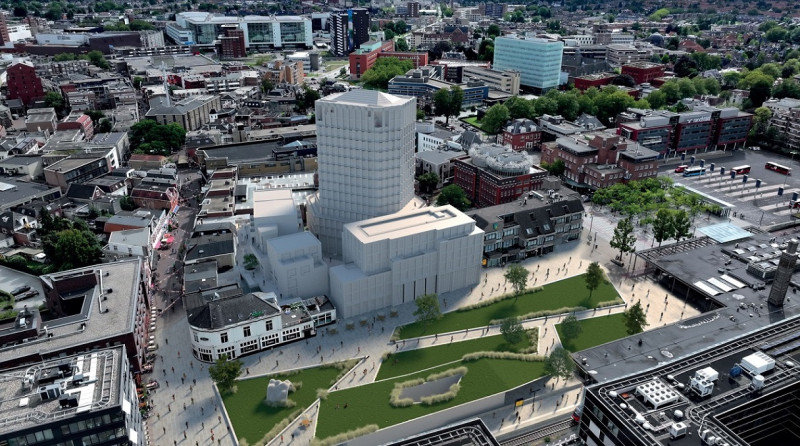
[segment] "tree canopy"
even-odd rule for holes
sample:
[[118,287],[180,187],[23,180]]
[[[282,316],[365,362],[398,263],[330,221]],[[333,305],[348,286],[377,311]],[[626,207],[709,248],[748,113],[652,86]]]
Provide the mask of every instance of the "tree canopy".
[[100,263],[102,256],[102,247],[97,237],[83,220],[71,220],[57,216],[53,217],[43,208],[40,217],[40,225],[38,232],[42,241],[42,248],[47,258],[52,262],[57,271],[67,270]]
[[512,316],[502,320],[500,328],[501,333],[506,342],[512,345],[517,344],[523,340],[525,335],[525,331],[518,318]]
[[561,333],[566,341],[574,339],[580,335],[583,329],[581,323],[574,314],[569,314],[561,323]]
[[131,144],[131,148],[135,153],[154,154],[168,156],[173,152],[179,150],[185,141],[186,130],[177,123],[164,124],[160,124],[153,120],[149,119],[145,119],[135,124],[131,127],[129,132]]
[[544,364],[544,373],[556,377],[568,379],[572,376],[574,369],[574,363],[568,351],[566,351],[562,346],[557,346],[551,351]]
[[404,74],[413,68],[413,63],[409,60],[403,60],[393,57],[386,57],[384,58],[379,58],[372,67],[363,74],[361,78],[365,86],[369,88],[382,89],[387,89],[389,81],[396,76]]
[[436,91],[433,98],[435,109],[437,114],[446,116],[446,123],[449,123],[449,117],[460,113],[464,96],[463,90],[458,85],[453,85],[448,89],[443,88]]
[[208,368],[210,377],[216,384],[222,393],[226,392],[232,389],[235,381],[241,374],[243,362],[239,360],[228,360],[228,355],[224,354],[219,357],[215,363]]
[[431,322],[435,321],[441,318],[442,315],[437,294],[425,294],[416,298],[415,301],[416,308],[413,314],[417,319],[420,322],[427,328]]
[[605,278],[605,275],[602,269],[597,262],[591,262],[588,266],[584,276],[586,287],[589,291],[589,299],[596,288],[597,289],[602,282]]
[[441,206],[449,204],[461,211],[467,210],[471,204],[462,188],[452,183],[451,185],[445,186],[437,198],[436,205]]
[[481,126],[483,130],[490,134],[496,134],[509,119],[509,110],[502,104],[496,104],[489,108],[481,121]]
[[530,272],[523,266],[517,263],[510,263],[504,273],[504,277],[513,287],[516,295],[518,295],[525,290]]
[[633,335],[642,332],[643,330],[648,324],[646,320],[646,316],[639,301],[628,308],[623,314],[624,321],[626,328],[627,335]]
[[618,259],[621,259],[624,253],[633,252],[636,239],[635,235],[633,233],[634,229],[631,217],[627,217],[620,220],[614,230],[614,234],[610,242],[611,247],[620,251]]

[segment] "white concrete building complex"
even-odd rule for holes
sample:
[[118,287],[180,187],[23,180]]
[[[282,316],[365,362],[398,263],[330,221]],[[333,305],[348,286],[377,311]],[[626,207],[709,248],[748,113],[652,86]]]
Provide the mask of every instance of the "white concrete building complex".
[[269,272],[266,276],[277,285],[282,298],[305,297],[328,294],[328,268],[322,257],[322,250],[321,243],[310,232],[300,232],[295,234],[270,239],[267,243],[267,252]]
[[453,207],[449,206],[420,208],[344,225],[343,242],[343,259],[345,264],[332,267],[330,271],[331,298],[341,316],[349,317],[413,301],[418,296],[430,293],[443,293],[478,284],[480,276],[484,232],[475,226],[475,221]]
[[409,204],[414,197],[414,141],[416,110],[416,100],[412,97],[400,97],[369,90],[355,90],[329,96],[316,101],[319,193],[309,198],[308,217],[309,229],[320,239],[325,256],[340,257],[342,229],[344,224],[397,212]]

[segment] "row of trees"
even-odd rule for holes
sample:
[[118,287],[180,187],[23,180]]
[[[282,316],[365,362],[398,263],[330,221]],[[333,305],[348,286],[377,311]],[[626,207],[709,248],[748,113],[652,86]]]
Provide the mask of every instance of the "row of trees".
[[153,120],[149,119],[145,119],[135,124],[130,128],[129,135],[131,146],[131,150],[136,153],[153,154],[168,156],[174,152],[179,150],[185,141],[186,130],[177,123],[164,124],[160,124]]
[[93,65],[103,69],[109,69],[110,65],[103,54],[103,53],[98,50],[92,50],[85,54],[60,53],[54,56],[54,61],[58,62],[62,61],[81,60],[88,60]]
[[413,63],[409,60],[402,60],[392,57],[387,57],[378,59],[373,66],[362,75],[361,80],[366,88],[387,90],[389,81],[396,76],[404,74],[413,68]]

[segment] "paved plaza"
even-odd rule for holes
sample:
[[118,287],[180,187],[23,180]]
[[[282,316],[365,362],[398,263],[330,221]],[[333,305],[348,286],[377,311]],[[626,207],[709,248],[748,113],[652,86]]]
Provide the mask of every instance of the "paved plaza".
[[[161,386],[153,396],[154,415],[146,420],[152,445],[186,445],[235,444],[231,429],[208,374],[207,365],[192,358],[187,319],[181,303],[168,307],[173,298],[179,298],[170,285],[181,278],[179,273],[166,274],[167,266],[175,263],[177,254],[163,250],[159,268],[162,274],[155,304],[164,311],[158,319],[157,341],[160,346],[152,377],[160,381]],[[336,326],[338,333],[331,335],[322,329],[317,337],[240,358],[244,363],[243,377],[263,375],[354,358],[363,358],[368,374],[352,372],[339,382],[339,388],[371,383],[377,374],[381,355],[388,351],[439,345],[453,337],[453,342],[480,337],[483,331],[475,330],[409,340],[396,348],[389,340],[395,326],[413,322],[414,304],[398,307],[399,317],[379,321],[374,313],[362,316],[372,322],[364,327],[355,322],[353,331],[344,329],[346,321],[339,321]],[[561,247],[546,256],[526,260],[523,265],[532,272],[528,286],[539,286],[582,273],[590,262],[597,261],[607,270],[610,279],[627,303],[641,301],[651,327],[698,315],[697,310],[670,296],[660,286],[645,278],[626,279],[625,269],[611,263],[610,259],[617,254],[608,247],[609,229],[613,234],[614,218],[597,211],[592,218],[592,242],[586,242],[590,234],[587,220],[583,239]],[[536,397],[536,409],[532,412],[525,405],[517,422],[517,412],[509,407],[500,407],[481,417],[496,434],[541,422],[555,415],[569,415],[577,404],[580,393],[580,383],[574,379],[567,382],[561,381]],[[481,283],[473,289],[449,293],[440,296],[443,312],[511,292],[511,287],[503,282],[503,268],[484,269]],[[564,317],[552,317],[527,321],[525,327],[539,327],[539,352],[545,354],[560,343],[554,325]],[[283,432],[283,444],[309,444],[315,430],[317,407],[311,407],[305,414],[313,422],[306,430],[299,426],[300,418]],[[578,313],[580,319],[624,311],[624,305],[611,308]],[[190,211],[186,209],[178,213],[185,225],[175,235],[184,238],[190,219]],[[637,247],[647,247],[652,241],[640,233]],[[251,249],[245,237],[239,250],[241,257]],[[489,327],[487,335],[499,334],[499,327]],[[282,444],[280,435],[269,444]],[[242,270],[227,277],[237,277]]]

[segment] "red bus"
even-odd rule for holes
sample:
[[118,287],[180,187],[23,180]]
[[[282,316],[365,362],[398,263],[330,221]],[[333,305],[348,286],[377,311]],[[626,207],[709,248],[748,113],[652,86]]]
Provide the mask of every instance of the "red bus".
[[770,170],[786,175],[791,175],[791,168],[785,166],[777,163],[771,162],[767,162],[765,166],[766,170]]
[[736,172],[737,175],[744,174],[749,174],[752,168],[748,165],[744,165],[740,166],[731,168],[731,172],[732,171]]

